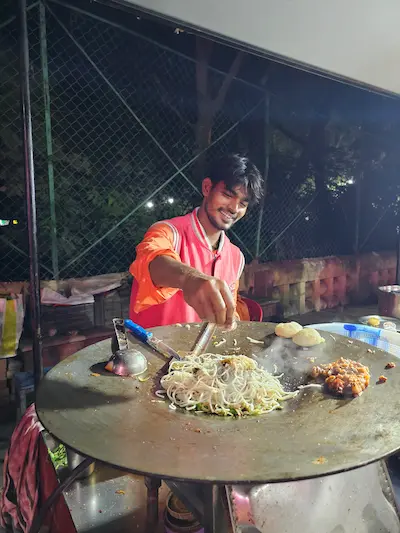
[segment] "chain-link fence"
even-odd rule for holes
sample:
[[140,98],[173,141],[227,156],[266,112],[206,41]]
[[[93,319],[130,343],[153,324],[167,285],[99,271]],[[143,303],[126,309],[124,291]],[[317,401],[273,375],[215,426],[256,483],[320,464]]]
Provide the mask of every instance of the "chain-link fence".
[[[201,201],[197,165],[202,156],[196,143],[196,125],[199,119],[196,86],[196,60],[157,41],[156,35],[144,35],[93,15],[57,2],[31,2],[28,14],[35,172],[37,191],[41,277],[49,279],[87,276],[127,270],[134,256],[134,248],[152,222],[187,212]],[[28,260],[19,102],[19,52],[17,19],[13,13],[15,3],[11,0],[0,7],[0,220],[0,252],[3,258],[1,280],[28,279]],[[243,249],[249,261],[257,255],[264,260],[304,257],[351,252],[351,245],[344,245],[340,234],[332,232],[323,239],[316,239],[319,227],[318,194],[315,187],[293,183],[289,174],[276,181],[275,189],[266,197],[260,231],[258,235],[259,209],[254,209],[231,231],[231,238]],[[208,158],[235,151],[245,152],[264,170],[267,157],[266,90],[236,77],[231,82],[223,102],[214,119],[211,142],[204,150]],[[212,94],[218,94],[228,74],[208,67],[208,83]]]

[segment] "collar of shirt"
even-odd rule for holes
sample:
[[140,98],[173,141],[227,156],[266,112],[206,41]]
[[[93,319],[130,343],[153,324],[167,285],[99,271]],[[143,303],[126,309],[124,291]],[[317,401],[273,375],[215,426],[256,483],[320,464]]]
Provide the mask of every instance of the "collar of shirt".
[[219,239],[218,246],[215,250],[210,242],[200,221],[198,217],[198,207],[191,213],[191,220],[193,229],[195,234],[201,243],[205,246],[212,252],[214,252],[218,254],[222,251],[226,237],[224,232],[222,231]]

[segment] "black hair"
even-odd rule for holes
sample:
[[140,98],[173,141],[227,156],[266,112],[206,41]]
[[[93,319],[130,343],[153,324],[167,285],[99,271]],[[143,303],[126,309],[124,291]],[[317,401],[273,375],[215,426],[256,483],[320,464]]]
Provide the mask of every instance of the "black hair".
[[214,186],[222,181],[229,190],[239,186],[244,187],[247,191],[250,204],[257,204],[263,195],[263,185],[264,181],[258,168],[251,162],[249,158],[235,154],[229,154],[211,162],[207,175],[211,180]]

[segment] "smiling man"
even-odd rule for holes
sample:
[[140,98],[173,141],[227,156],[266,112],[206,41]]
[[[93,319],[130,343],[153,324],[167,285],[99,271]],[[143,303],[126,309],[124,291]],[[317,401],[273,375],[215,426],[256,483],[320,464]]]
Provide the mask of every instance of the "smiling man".
[[203,201],[201,205],[189,214],[154,224],[147,232],[143,240],[136,248],[137,255],[129,270],[134,277],[130,305],[130,319],[146,328],[168,324],[197,322],[204,320],[230,328],[234,322],[240,276],[244,267],[244,257],[240,249],[231,243],[225,232],[244,216],[249,206],[260,201],[263,189],[263,181],[259,170],[248,158],[237,155],[228,155],[214,162],[202,184]]

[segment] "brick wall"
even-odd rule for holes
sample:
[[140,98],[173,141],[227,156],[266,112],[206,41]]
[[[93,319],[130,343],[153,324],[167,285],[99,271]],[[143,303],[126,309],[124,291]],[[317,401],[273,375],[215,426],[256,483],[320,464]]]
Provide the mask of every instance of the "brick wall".
[[290,261],[259,263],[255,261],[245,267],[240,286],[240,291],[258,300],[269,299],[280,301],[284,316],[300,314],[314,310],[318,311],[348,304],[365,304],[377,301],[377,287],[395,283],[396,269],[396,256],[394,252],[387,252],[378,254],[374,253],[352,256],[317,258]]

